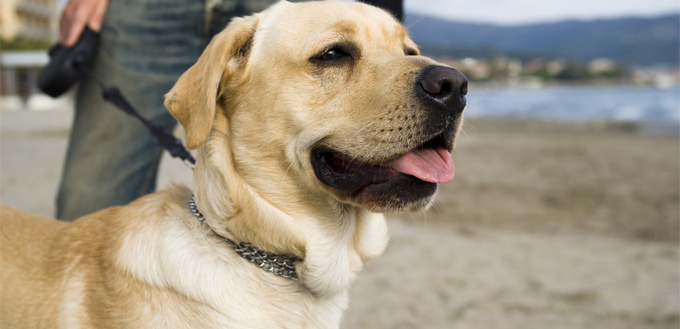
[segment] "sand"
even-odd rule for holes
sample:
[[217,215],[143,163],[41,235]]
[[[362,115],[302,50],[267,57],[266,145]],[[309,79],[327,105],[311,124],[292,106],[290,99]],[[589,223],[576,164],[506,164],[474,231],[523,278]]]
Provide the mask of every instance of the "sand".
[[[442,186],[434,207],[421,215],[388,215],[392,239],[386,253],[366,266],[351,290],[351,301],[342,328],[482,328],[486,329],[573,328],[623,329],[666,328],[680,327],[680,214],[680,142],[677,135],[646,135],[647,130],[632,124],[584,123],[559,124],[527,121],[469,120],[455,153],[456,177],[452,183]],[[37,214],[51,216],[72,113],[65,109],[54,111],[0,111],[0,203]],[[173,182],[191,184],[191,172],[178,161],[166,158],[161,169],[160,186],[164,187]]]

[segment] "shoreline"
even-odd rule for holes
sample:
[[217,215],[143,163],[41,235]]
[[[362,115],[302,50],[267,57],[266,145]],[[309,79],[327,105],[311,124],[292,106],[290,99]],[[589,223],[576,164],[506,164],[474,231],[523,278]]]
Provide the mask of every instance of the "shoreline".
[[470,81],[470,85],[480,89],[536,89],[559,88],[584,88],[588,87],[607,88],[618,88],[622,87],[641,88],[666,89],[676,89],[680,87],[680,83],[676,82],[662,83],[646,82],[648,83],[637,83],[633,81],[608,81],[602,80],[564,81],[537,81],[530,79],[528,80],[522,80],[514,82],[506,82],[502,83],[494,82]]
[[511,89],[507,88],[493,89],[470,89],[466,114],[468,118],[486,118],[536,120],[552,122],[612,122],[639,126],[642,132],[648,134],[680,134],[680,89],[643,88],[627,86],[619,86],[610,88],[564,87],[537,89]]
[[466,119],[471,121],[490,122],[503,122],[530,125],[541,125],[574,126],[574,129],[593,132],[602,131],[626,133],[630,133],[645,136],[680,136],[680,121],[676,122],[672,122],[664,120],[640,120],[636,121],[616,120],[581,120],[537,119],[517,117],[501,116],[494,117],[492,116],[477,117],[473,116]]

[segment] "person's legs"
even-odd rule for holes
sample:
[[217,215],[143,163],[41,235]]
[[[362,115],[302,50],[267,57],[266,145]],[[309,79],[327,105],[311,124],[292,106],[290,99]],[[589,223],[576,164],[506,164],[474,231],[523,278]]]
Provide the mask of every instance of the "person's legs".
[[[145,117],[161,121],[169,131],[177,123],[163,105],[163,95],[169,91],[181,74],[194,63],[211,37],[223,29],[233,17],[249,15],[265,9],[278,0],[219,0],[212,6],[205,25],[206,4],[204,0],[116,0],[110,2],[101,36],[99,49],[93,67],[95,74],[108,84],[118,86],[125,97]],[[153,192],[162,149],[156,145],[148,131],[140,122],[104,101],[98,88],[92,81],[84,79],[79,87],[76,105],[76,112],[57,200],[57,219],[73,220],[81,216],[110,206],[126,204],[142,195]]]
[[[246,16],[263,11],[280,0],[208,0],[208,2],[212,2],[210,13],[208,19],[208,39],[221,31],[230,22],[233,17],[241,17]],[[305,0],[287,0],[290,2],[301,2]]]
[[[201,51],[205,7],[203,0],[117,0],[110,2],[100,40],[100,44],[93,68],[95,74],[108,84],[118,86],[125,97],[143,116],[160,121],[170,132],[176,122],[163,105],[163,97],[171,88],[180,75],[196,61]],[[141,123],[103,100],[99,88],[91,81],[86,79],[81,82],[76,102],[76,111],[57,201],[57,218],[64,220],[73,220],[81,216],[109,206],[126,204],[144,194],[154,192],[157,169],[162,150],[155,143],[150,134]]]

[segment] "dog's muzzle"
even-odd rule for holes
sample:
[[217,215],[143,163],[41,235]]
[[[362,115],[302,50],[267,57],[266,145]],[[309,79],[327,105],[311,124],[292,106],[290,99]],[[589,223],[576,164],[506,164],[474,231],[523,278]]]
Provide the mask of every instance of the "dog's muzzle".
[[395,149],[393,154],[387,154],[383,161],[365,160],[361,155],[326,146],[317,146],[312,153],[312,164],[317,178],[324,184],[344,193],[355,195],[361,194],[370,195],[373,203],[380,203],[397,208],[412,202],[429,198],[435,192],[437,183],[447,183],[454,179],[455,169],[451,153],[455,138],[466,103],[466,96],[468,89],[468,81],[462,73],[449,67],[432,65],[424,68],[413,82],[413,89],[410,100],[414,106],[408,106],[416,111],[412,115],[419,118],[415,124],[407,129],[398,129],[404,137],[403,141],[409,148]]

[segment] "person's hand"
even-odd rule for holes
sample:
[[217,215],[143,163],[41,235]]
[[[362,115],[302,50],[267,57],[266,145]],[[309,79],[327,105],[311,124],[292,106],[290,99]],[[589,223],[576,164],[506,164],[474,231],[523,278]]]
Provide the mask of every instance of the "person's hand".
[[108,0],[70,0],[64,9],[61,15],[59,25],[59,40],[65,47],[72,47],[77,41],[86,26],[96,32],[100,32],[103,22],[108,3]]

